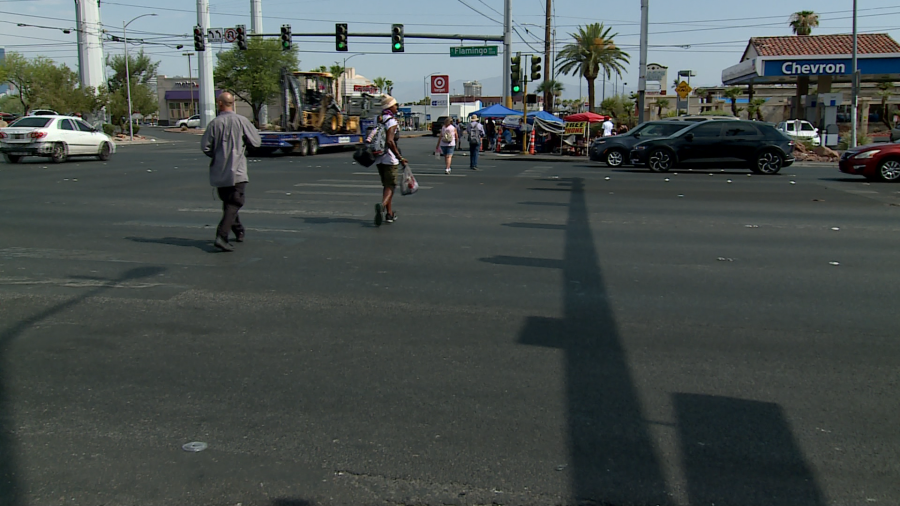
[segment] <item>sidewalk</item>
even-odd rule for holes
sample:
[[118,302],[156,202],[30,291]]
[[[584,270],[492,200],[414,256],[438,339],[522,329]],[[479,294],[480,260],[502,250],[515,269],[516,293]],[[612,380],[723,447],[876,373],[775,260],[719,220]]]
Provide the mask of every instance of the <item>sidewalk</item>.
[[165,140],[149,137],[135,138],[132,142],[128,137],[124,138],[117,138],[119,137],[113,139],[117,147],[132,145],[159,144],[165,144],[170,143],[177,142],[179,141]]

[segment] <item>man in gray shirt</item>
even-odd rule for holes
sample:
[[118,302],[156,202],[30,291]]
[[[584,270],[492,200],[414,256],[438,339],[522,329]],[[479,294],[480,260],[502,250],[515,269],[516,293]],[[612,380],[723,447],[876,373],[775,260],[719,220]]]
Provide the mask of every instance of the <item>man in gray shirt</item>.
[[245,202],[245,187],[249,180],[247,175],[246,144],[258,148],[261,144],[259,133],[248,119],[234,112],[234,96],[228,92],[222,92],[217,99],[219,114],[209,124],[201,140],[201,147],[204,153],[211,158],[209,169],[210,185],[217,188],[219,197],[223,203],[223,217],[218,225],[215,246],[224,251],[233,251],[234,247],[228,241],[229,231],[234,231],[237,242],[243,242],[245,232],[237,213]]

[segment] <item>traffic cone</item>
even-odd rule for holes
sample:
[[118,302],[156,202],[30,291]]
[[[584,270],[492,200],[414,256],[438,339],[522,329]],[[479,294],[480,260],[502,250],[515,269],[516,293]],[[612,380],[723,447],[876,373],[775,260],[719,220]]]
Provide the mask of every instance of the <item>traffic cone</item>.
[[500,153],[501,151],[502,136],[500,136],[498,135],[496,142],[496,153]]
[[530,134],[529,147],[529,154],[534,155],[535,153],[535,134],[534,129],[532,129]]

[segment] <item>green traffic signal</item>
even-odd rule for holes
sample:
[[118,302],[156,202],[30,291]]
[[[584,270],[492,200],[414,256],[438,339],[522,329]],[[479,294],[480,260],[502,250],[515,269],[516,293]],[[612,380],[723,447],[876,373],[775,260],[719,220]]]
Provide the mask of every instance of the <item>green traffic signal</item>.
[[521,91],[521,87],[517,85],[514,85],[512,88],[513,92],[516,93],[520,92]]

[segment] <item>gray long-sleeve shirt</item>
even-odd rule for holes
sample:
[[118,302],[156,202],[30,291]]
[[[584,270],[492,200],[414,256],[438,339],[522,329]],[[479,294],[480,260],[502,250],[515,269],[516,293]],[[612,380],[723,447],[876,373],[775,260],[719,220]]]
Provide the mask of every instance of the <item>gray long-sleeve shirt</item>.
[[243,182],[248,182],[247,165],[245,154],[245,143],[257,148],[262,144],[258,131],[248,119],[231,111],[224,111],[210,122],[201,139],[201,147],[204,153],[211,158],[209,169],[210,184],[215,187],[227,187]]

